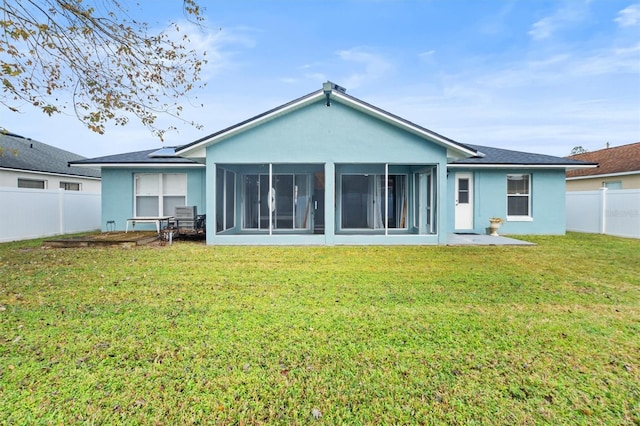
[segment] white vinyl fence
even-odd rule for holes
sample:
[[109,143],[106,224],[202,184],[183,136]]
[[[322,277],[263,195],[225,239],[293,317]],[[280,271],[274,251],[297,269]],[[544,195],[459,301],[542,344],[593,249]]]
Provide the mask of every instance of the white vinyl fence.
[[599,233],[623,237],[640,238],[640,189],[612,190],[604,188],[596,191],[585,191],[567,192],[566,197],[567,231],[571,231],[591,233]]
[[10,187],[0,187],[0,242],[23,240],[72,233],[88,231],[100,229],[101,221],[101,195],[97,193],[90,193],[73,191],[11,188]]

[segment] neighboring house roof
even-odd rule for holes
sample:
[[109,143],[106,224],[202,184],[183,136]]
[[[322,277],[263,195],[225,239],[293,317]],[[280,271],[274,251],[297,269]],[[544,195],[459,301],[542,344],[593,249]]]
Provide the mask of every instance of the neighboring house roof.
[[599,163],[599,167],[595,169],[591,169],[575,170],[567,172],[567,178],[586,177],[593,176],[640,173],[640,142],[614,147],[607,148],[595,151],[572,155],[566,158],[584,161]]
[[[410,132],[426,138],[447,148],[448,156],[459,158],[478,154],[467,145],[462,144],[367,103],[347,94],[336,85],[329,82],[335,90],[330,91],[330,102],[338,102],[349,106],[355,109]],[[245,131],[283,115],[324,99],[328,94],[323,90],[319,90],[292,101],[217,132],[185,145],[177,149],[177,154],[191,158],[204,157],[204,147],[219,142],[241,132]]]
[[0,132],[0,148],[2,152],[0,156],[0,169],[4,169],[55,174],[75,176],[89,178],[100,178],[100,171],[96,169],[69,166],[69,162],[85,159],[85,157],[21,136],[10,133],[4,133]]
[[482,155],[472,157],[455,161],[447,165],[450,167],[508,167],[521,166],[530,167],[561,168],[568,169],[590,167],[596,167],[597,163],[587,162],[575,159],[569,159],[561,157],[503,149],[491,147],[469,144],[468,146],[475,150]]
[[165,166],[177,166],[181,167],[190,166],[195,166],[204,167],[204,165],[192,160],[176,156],[175,153],[175,147],[164,147],[159,149],[155,149],[133,152],[80,160],[71,162],[74,165],[83,167],[87,166],[96,167],[106,166],[113,167],[118,166],[129,167],[136,166],[140,167]]

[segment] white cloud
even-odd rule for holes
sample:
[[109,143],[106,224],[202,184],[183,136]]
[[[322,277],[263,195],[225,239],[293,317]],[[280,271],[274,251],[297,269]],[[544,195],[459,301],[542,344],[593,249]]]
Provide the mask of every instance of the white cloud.
[[538,41],[547,39],[553,36],[557,31],[581,21],[587,16],[588,10],[588,6],[589,0],[580,2],[574,1],[567,3],[550,15],[543,18],[534,23],[528,33],[534,40]]
[[379,55],[360,48],[353,48],[355,49],[337,51],[337,54],[343,61],[361,66],[364,68],[363,70],[355,71],[344,78],[342,85],[350,89],[357,88],[366,83],[376,81],[382,78],[392,69],[392,65],[386,59]]
[[418,56],[422,59],[424,59],[422,60],[430,58],[437,52],[434,50],[428,50],[430,51],[421,52]]
[[627,7],[618,12],[618,16],[614,20],[620,27],[624,27],[635,26],[640,24],[640,5],[636,4]]
[[255,47],[256,42],[251,33],[254,31],[247,27],[227,28],[213,28],[201,27],[189,22],[180,22],[181,33],[186,34],[189,40],[187,47],[198,52],[206,53],[205,59],[208,61],[203,67],[202,77],[205,81],[213,78],[225,70],[230,69],[236,66],[235,60],[241,50],[251,49]]
[[534,40],[542,40],[550,37],[555,30],[556,26],[552,18],[543,18],[533,24],[529,34]]
[[588,48],[584,46],[580,49],[517,59],[503,65],[476,66],[468,70],[442,75],[400,95],[397,91],[363,98],[386,110],[461,142],[564,156],[575,146],[580,145],[594,149],[608,141],[618,145],[640,140],[640,122],[637,115],[640,110],[640,97],[637,90],[637,76],[640,71],[640,43],[634,41],[633,45],[604,48]]

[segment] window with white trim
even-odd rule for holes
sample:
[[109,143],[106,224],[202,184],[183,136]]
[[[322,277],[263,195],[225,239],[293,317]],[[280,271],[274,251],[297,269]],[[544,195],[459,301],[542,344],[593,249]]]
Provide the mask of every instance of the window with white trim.
[[604,181],[603,183],[603,187],[609,189],[615,190],[620,189],[622,189],[622,181],[620,180],[616,180],[618,181]]
[[531,178],[529,174],[507,174],[507,216],[516,218],[519,217],[531,217],[531,189],[530,191]]
[[41,189],[45,189],[47,188],[46,181],[44,180],[28,179],[18,178],[17,184],[19,189],[20,188]]
[[60,185],[60,189],[71,191],[80,191],[80,183],[76,182],[62,182],[61,180]]
[[134,175],[135,185],[134,217],[149,217],[172,216],[175,214],[175,207],[186,205],[187,185],[187,178],[186,174],[178,174],[139,173]]

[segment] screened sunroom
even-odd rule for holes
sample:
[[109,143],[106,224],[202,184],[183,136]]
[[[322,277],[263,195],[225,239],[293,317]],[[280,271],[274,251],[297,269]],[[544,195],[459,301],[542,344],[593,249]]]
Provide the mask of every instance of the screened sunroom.
[[[216,164],[215,187],[216,235],[324,235],[327,231],[339,235],[419,235],[437,234],[437,165],[350,164],[331,164],[333,171],[327,180],[327,164]],[[331,226],[326,226],[325,221],[329,221]]]

